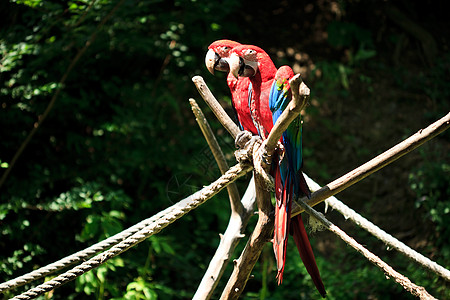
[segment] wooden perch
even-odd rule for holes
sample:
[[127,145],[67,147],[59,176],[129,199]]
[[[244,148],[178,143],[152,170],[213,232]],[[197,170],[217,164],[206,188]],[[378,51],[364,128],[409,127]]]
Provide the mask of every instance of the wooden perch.
[[[211,261],[193,298],[194,299],[210,299],[240,239],[244,237],[244,230],[249,220],[253,213],[253,209],[255,201],[255,186],[253,177],[241,202],[236,184],[233,183],[227,186],[228,192],[230,197],[231,211],[230,219],[225,233],[221,236],[220,243]],[[190,103],[195,116],[198,123],[212,152],[222,174],[224,174],[229,168],[222,151],[202,111],[194,99],[189,99]]]
[[[191,98],[189,101],[197,122],[209,146],[219,168],[223,175],[229,168],[224,155],[209,125],[202,111],[194,99]],[[227,189],[230,199],[231,208],[232,212],[236,212],[240,215],[244,208],[243,207],[240,198],[236,183],[233,183],[229,185],[228,184]]]
[[274,222],[273,218],[271,215],[273,208],[270,199],[270,193],[263,188],[265,184],[264,179],[256,173],[255,176],[256,194],[256,198],[258,209],[258,220],[254,230],[251,235],[243,251],[240,256],[235,262],[233,271],[225,288],[220,298],[221,299],[238,299],[244,289],[245,286],[265,244],[269,242],[272,237]]
[[[393,147],[357,168],[326,185],[312,194],[310,199],[302,198],[301,200],[306,202],[309,206],[314,206],[328,198],[338,193],[398,159],[404,155],[410,152],[426,142],[444,131],[450,127],[450,113],[449,113],[434,123],[425,128],[420,130],[415,134]],[[294,201],[293,206],[292,217],[302,212],[303,211]]]
[[277,120],[269,135],[265,141],[263,142],[263,146],[266,153],[265,155],[272,155],[282,134],[288,127],[291,123],[300,113],[306,105],[310,95],[310,90],[302,80],[300,74],[296,74],[290,81],[290,86],[292,93],[292,99],[286,108]]
[[309,214],[320,221],[326,228],[337,235],[345,242],[365,257],[372,263],[381,268],[388,278],[394,278],[395,281],[400,284],[403,288],[421,299],[436,299],[426,291],[424,287],[418,286],[410,281],[407,277],[401,274],[396,271],[390,266],[368,250],[361,245],[355,240],[349,236],[343,231],[338,227],[326,219],[323,215],[312,208],[303,201],[299,201],[298,204]]
[[[252,156],[256,172],[255,177],[259,218],[255,229],[236,263],[232,274],[222,294],[221,299],[237,299],[242,292],[253,268],[265,244],[271,237],[273,229],[273,221],[270,217],[271,206],[270,201],[270,194],[264,189],[266,182],[261,175],[260,169],[267,169],[267,165],[258,166],[262,161],[256,157],[272,154],[282,133],[300,112],[309,97],[309,90],[298,76],[291,81],[291,87],[293,98],[275,125],[268,137],[259,148],[254,147]],[[308,205],[313,206],[321,202],[389,164],[444,131],[450,127],[450,113],[441,119],[385,152],[359,167],[325,186],[312,194],[310,199],[301,198]],[[234,139],[240,132],[233,122],[230,127],[231,118],[221,115],[226,114],[212,95],[201,77],[195,76],[193,80],[202,96],[222,123],[232,135]],[[398,278],[409,286],[408,290],[417,295],[421,295],[426,299],[434,299],[422,287],[418,287],[411,283],[408,278],[403,278],[401,274],[396,273]],[[294,216],[305,210],[294,202],[292,214]],[[371,258],[373,262],[380,266],[386,272],[391,270],[396,272],[383,262],[376,262]],[[210,105],[209,100],[218,104],[217,111],[214,105]],[[362,249],[356,246],[356,249],[365,255]]]
[[235,140],[236,136],[242,131],[238,127],[228,115],[209,89],[201,76],[193,76],[192,80],[200,94],[205,101],[225,128],[231,135]]

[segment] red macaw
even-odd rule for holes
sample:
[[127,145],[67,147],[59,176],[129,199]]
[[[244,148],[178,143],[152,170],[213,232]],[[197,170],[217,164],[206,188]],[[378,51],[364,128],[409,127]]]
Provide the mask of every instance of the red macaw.
[[[258,135],[258,131],[256,128],[250,113],[249,102],[249,96],[250,80],[246,77],[242,77],[238,79],[230,73],[228,73],[227,79],[227,83],[230,89],[232,96],[232,103],[233,109],[237,115],[241,128],[250,132],[254,135]],[[224,72],[229,72],[229,65],[228,61],[230,50],[241,43],[229,40],[218,40],[209,45],[207,54],[205,58],[205,63],[210,73],[214,75],[215,70]]]
[[[273,127],[272,114],[269,107],[269,94],[277,69],[268,55],[260,47],[245,45],[241,45],[233,48],[230,52],[229,65],[230,63],[230,72],[237,78],[244,77],[249,77],[251,83],[249,107],[250,105],[250,112],[255,122],[260,136],[264,139],[267,137]],[[263,65],[263,68],[258,68],[259,64]],[[234,64],[234,70],[232,70],[231,64]]]
[[[285,264],[288,236],[287,232],[291,232],[305,266],[320,294],[325,298],[326,294],[308,237],[300,215],[291,219],[291,206],[294,198],[304,195],[310,196],[310,192],[301,170],[303,164],[302,157],[302,127],[300,114],[283,134],[280,140],[284,147],[279,155],[275,171],[275,194],[276,198],[274,238],[273,244],[278,270],[277,276],[278,284],[282,283],[283,273]],[[294,74],[290,67],[284,66],[276,70],[270,58],[265,51],[258,47],[249,45],[235,46],[231,51],[229,60],[230,72],[236,77],[242,76],[249,77],[253,87],[252,99],[251,101],[264,128],[268,133],[291,99],[289,80]],[[269,113],[273,119],[272,123],[267,125]]]

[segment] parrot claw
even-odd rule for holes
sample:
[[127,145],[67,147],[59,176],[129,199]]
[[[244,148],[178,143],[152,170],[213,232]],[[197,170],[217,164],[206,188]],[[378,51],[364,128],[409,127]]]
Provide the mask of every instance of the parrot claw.
[[269,157],[265,151],[265,149],[264,145],[267,141],[266,139],[262,144],[258,145],[258,148],[254,148],[253,150],[253,154],[254,166],[255,170],[264,180],[266,186],[266,190],[271,192],[274,191],[274,179],[269,173],[270,167],[270,163],[267,163],[267,158]]
[[239,149],[235,151],[235,156],[237,161],[241,163],[241,162],[248,161],[252,161],[252,157],[254,146],[256,143],[260,143],[260,138],[257,136],[252,136],[250,132],[246,131],[242,131],[237,137],[236,140],[238,140],[238,138],[241,145],[239,145]]
[[245,148],[247,143],[252,139],[252,133],[248,131],[244,130],[243,130],[236,136],[235,143],[236,148],[240,149],[244,149]]

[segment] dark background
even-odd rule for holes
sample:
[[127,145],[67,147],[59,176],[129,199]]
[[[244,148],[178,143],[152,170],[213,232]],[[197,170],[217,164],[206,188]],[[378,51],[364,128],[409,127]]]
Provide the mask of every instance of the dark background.
[[[232,165],[234,143],[201,99],[191,81],[193,75],[202,75],[215,94],[231,114],[230,97],[224,74],[210,75],[203,64],[207,46],[215,40],[225,38],[262,47],[269,53],[277,66],[288,64],[301,74],[313,93],[304,114],[304,171],[320,184],[325,184],[355,168],[448,113],[450,88],[449,22],[443,1],[230,1],[179,0],[175,1],[16,1],[0,3],[0,165],[2,173],[50,102],[64,74],[68,77],[49,114],[37,131],[0,189],[0,280],[5,281],[78,251],[162,210],[217,178],[219,173],[193,116],[188,101],[190,97],[197,98]],[[192,297],[228,222],[229,206],[226,192],[222,193],[146,241],[73,282],[46,295],[55,299],[175,299]],[[420,252],[448,268],[450,259],[450,193],[449,136],[447,132],[336,196],[385,230]],[[317,232],[310,236],[329,299],[409,299],[414,298],[358,254],[328,232]],[[319,295],[302,265],[294,245],[290,243],[283,285],[276,286],[274,259],[270,243],[264,250],[243,295],[242,299],[318,299]],[[450,298],[448,283],[382,244],[335,212],[329,211],[326,216],[403,274],[438,298]],[[94,33],[93,41],[68,73],[68,67]],[[231,271],[229,266],[213,298],[218,297]],[[118,3],[118,7],[101,28],[96,28]],[[248,176],[238,181],[242,194],[249,180]],[[26,288],[2,296],[7,299]],[[246,233],[251,233],[254,217]],[[239,252],[245,243],[245,238],[238,247]]]

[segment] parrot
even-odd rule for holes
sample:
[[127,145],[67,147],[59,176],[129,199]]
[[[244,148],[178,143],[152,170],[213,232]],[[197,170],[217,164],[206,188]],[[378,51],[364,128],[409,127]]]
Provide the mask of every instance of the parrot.
[[[251,88],[249,91],[249,101],[250,113],[253,119],[259,134],[263,140],[268,136],[273,126],[272,114],[269,107],[269,94],[277,69],[268,55],[260,48],[256,46],[242,45],[233,48],[230,52],[229,65],[230,63],[230,72],[237,78],[246,77],[250,78]],[[257,69],[259,64],[265,67]],[[231,64],[235,64],[233,70]]]
[[235,78],[229,71],[229,67],[228,60],[231,49],[242,44],[231,40],[224,39],[222,40],[218,40],[212,43],[208,47],[208,51],[205,58],[205,63],[208,70],[213,76],[215,71],[228,72],[227,81],[227,85],[229,86],[232,96],[232,107],[237,116],[239,124],[241,129],[246,130],[252,133],[252,135],[258,135],[258,131],[253,120],[250,113],[249,102],[249,88],[251,91],[251,85],[248,77]]
[[[233,108],[237,115],[241,128],[250,132],[254,135],[258,135],[265,139],[273,126],[272,117],[269,107],[268,96],[270,89],[270,83],[263,89],[258,87],[254,88],[248,75],[237,78],[229,72],[229,54],[233,48],[241,45],[240,43],[226,39],[216,41],[209,45],[207,54],[205,58],[205,63],[210,73],[214,75],[214,70],[228,72],[227,83],[230,89],[232,96],[232,102]],[[268,69],[272,75],[268,76],[264,81],[265,82],[273,79],[276,68],[271,60],[267,61]],[[260,99],[259,95],[253,95],[254,91],[259,94],[262,89],[264,93],[263,97],[266,101],[256,103],[251,99]],[[259,114],[258,111],[263,112],[263,116]],[[253,68],[247,68],[249,72]],[[269,75],[269,72],[264,73]],[[261,109],[258,108],[262,105]]]
[[[289,126],[280,139],[281,146],[277,153],[276,162],[272,167],[271,173],[274,173],[275,183],[275,194],[276,202],[273,246],[277,265],[277,276],[278,284],[282,284],[285,263],[288,237],[288,232],[292,233],[301,258],[317,289],[324,298],[326,293],[301,216],[298,215],[291,219],[291,206],[294,198],[304,195],[310,198],[310,192],[302,173],[303,162],[302,157],[302,129],[301,116],[299,115]],[[251,45],[241,45],[233,48],[230,53],[229,64],[230,71],[236,78],[249,77],[253,90],[250,110],[255,109],[264,130],[269,133],[275,123],[291,99],[289,80],[293,77],[294,73],[290,67],[284,65],[277,70],[267,53],[259,47]],[[273,122],[267,125],[269,113]]]

